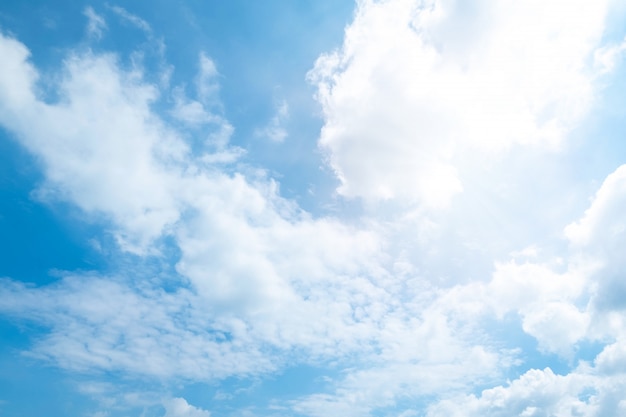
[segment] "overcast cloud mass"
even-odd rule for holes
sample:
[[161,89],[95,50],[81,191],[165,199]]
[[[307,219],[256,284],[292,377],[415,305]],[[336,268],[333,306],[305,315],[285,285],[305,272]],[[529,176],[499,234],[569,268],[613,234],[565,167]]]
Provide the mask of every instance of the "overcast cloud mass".
[[106,2],[49,4],[37,0],[0,7],[0,416],[169,417],[268,416],[501,417],[601,417],[626,415],[626,141],[623,134],[626,117],[626,6],[617,0],[521,1],[390,0],[320,1],[306,6],[271,2],[117,4]]

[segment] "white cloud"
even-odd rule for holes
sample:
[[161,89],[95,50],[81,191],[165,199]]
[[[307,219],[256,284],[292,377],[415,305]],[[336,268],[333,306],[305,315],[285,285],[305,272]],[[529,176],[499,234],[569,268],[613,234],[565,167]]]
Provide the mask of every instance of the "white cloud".
[[475,416],[488,417],[522,416],[526,417],[555,416],[589,416],[596,415],[593,395],[588,401],[581,400],[580,396],[584,395],[584,389],[594,388],[594,380],[588,376],[574,373],[566,376],[557,375],[547,368],[543,370],[531,370],[512,382],[506,387],[501,386],[485,390],[477,397],[472,395],[443,401],[430,407],[426,417],[471,417]]
[[212,59],[204,53],[201,53],[199,59],[199,68],[198,75],[196,79],[196,87],[198,98],[202,103],[215,105],[218,101],[218,97],[217,94],[219,90],[218,76],[219,76],[216,66]]
[[597,374],[598,368],[583,363],[565,376],[556,374],[549,368],[542,370],[532,369],[506,385],[483,390],[479,396],[471,395],[450,398],[433,404],[428,408],[427,417],[484,417],[532,416],[537,417],[552,416],[583,417],[617,416],[626,411],[626,405],[623,401],[623,391],[626,386],[626,379],[622,376],[598,378]]
[[617,45],[613,44],[600,48],[594,53],[594,63],[597,69],[600,74],[610,73],[615,70],[618,61],[623,55],[623,53],[626,49],[626,39]]
[[[398,334],[399,338],[393,341],[389,340],[384,343],[400,345],[407,352],[412,350],[412,357],[396,357],[384,355],[386,362],[372,368],[365,367],[348,373],[344,378],[336,383],[335,391],[331,394],[313,394],[293,402],[292,406],[295,411],[310,416],[344,415],[355,416],[371,415],[374,410],[394,406],[400,401],[409,399],[415,401],[428,396],[438,396],[446,392],[469,389],[496,377],[500,363],[497,353],[485,351],[482,346],[459,345],[459,341],[433,334],[430,338],[423,335],[421,329],[417,329],[417,335]],[[446,343],[451,341],[455,346],[449,347]],[[428,352],[420,353],[425,348]],[[441,327],[439,331],[447,331]]]
[[184,95],[182,88],[178,89],[174,90],[174,96],[175,106],[172,113],[175,118],[192,126],[200,126],[215,121],[220,120],[216,116],[207,111],[200,101],[190,100]]
[[585,247],[594,251],[612,248],[626,236],[626,217],[621,209],[626,201],[626,165],[622,165],[607,177],[593,199],[593,203],[585,213],[582,219],[567,226],[565,230],[566,235],[573,245],[580,247]]
[[612,344],[605,346],[603,350],[599,353],[595,359],[595,365],[599,372],[606,375],[626,374],[626,345],[622,337],[618,341]]
[[465,6],[453,1],[429,1],[392,0],[380,2],[361,1],[354,21],[347,29],[342,49],[319,58],[308,78],[318,87],[317,97],[323,107],[325,123],[319,143],[341,183],[338,192],[344,196],[371,199],[416,199],[427,206],[442,207],[464,188],[464,179],[459,171],[468,161],[489,160],[515,145],[555,148],[563,143],[568,133],[586,114],[596,95],[593,55],[600,47],[609,2],[513,2],[480,2]]
[[582,339],[587,333],[587,329],[590,319],[587,313],[580,310],[575,306],[567,302],[552,302],[541,306],[542,307],[531,311],[524,315],[523,322],[523,329],[529,334],[535,337],[540,343],[540,349],[544,349],[550,352],[554,352],[559,353],[565,356],[573,357],[575,343]]
[[84,9],[83,14],[88,18],[88,22],[87,31],[88,35],[96,39],[100,39],[107,27],[106,23],[103,17],[95,12],[93,8],[89,6]]
[[110,10],[117,14],[121,18],[127,22],[145,32],[146,34],[151,35],[152,33],[152,29],[148,22],[136,15],[129,12],[125,9],[119,6],[108,6]]
[[578,255],[576,260],[593,278],[593,307],[602,318],[595,323],[599,327],[612,327],[611,323],[618,319],[619,314],[615,319],[609,320],[603,315],[611,311],[623,311],[626,306],[625,300],[626,294],[626,288],[623,277],[623,270],[626,265],[623,254],[623,248],[626,243],[626,216],[623,208],[626,203],[626,165],[622,165],[606,178],[597,192],[590,206],[581,219],[572,223],[565,228],[565,233],[571,243],[572,249]]
[[495,310],[501,315],[507,311],[516,310],[526,311],[534,305],[543,306],[551,301],[562,300],[574,300],[584,290],[584,277],[574,273],[557,274],[545,265],[530,263],[519,264],[511,262],[506,264],[497,264],[491,281],[487,287]]
[[488,317],[495,313],[497,320],[503,320],[507,314],[512,313],[520,317],[523,331],[537,339],[540,350],[559,354],[571,359],[575,352],[576,343],[586,338],[591,318],[586,305],[589,295],[589,275],[572,267],[560,273],[555,272],[550,265],[528,262],[521,264],[511,262],[507,263],[496,263],[491,280],[485,283],[477,282],[454,287],[443,294],[440,303],[442,309],[478,320]]
[[[577,343],[582,340],[609,341],[621,340],[624,336],[624,296],[626,287],[623,283],[624,260],[622,253],[626,231],[623,208],[626,194],[626,168],[622,166],[607,176],[584,215],[564,228],[564,235],[570,242],[569,251],[556,258],[548,259],[543,263],[538,261],[536,250],[532,251],[532,260],[496,263],[491,280],[485,283],[475,282],[454,287],[442,296],[442,304],[453,311],[479,318],[494,312],[500,320],[509,312],[519,315],[523,330],[537,339],[541,350],[557,353],[571,360],[575,352]],[[606,353],[597,358],[608,357]]]
[[226,318],[218,322],[203,306],[203,301],[184,289],[169,294],[157,289],[142,289],[118,282],[114,277],[91,276],[66,276],[54,286],[32,289],[18,283],[4,282],[0,290],[3,297],[0,308],[4,313],[34,320],[50,327],[51,331],[36,344],[31,353],[36,357],[49,359],[63,367],[74,371],[103,370],[123,371],[131,374],[162,378],[180,377],[200,381],[212,380],[234,375],[250,375],[268,372],[276,366],[262,350],[262,342],[253,344],[243,321]]
[[[222,115],[222,111],[219,94],[218,72],[212,60],[202,52],[199,57],[199,68],[195,85],[195,99],[188,97],[184,84],[171,89],[174,102],[174,106],[171,111],[172,116],[187,127],[195,129],[194,136],[206,135],[200,146],[193,150],[196,155],[211,148],[217,154],[231,156],[226,158],[228,162],[232,162],[244,152],[241,148],[227,147],[234,129],[234,128]],[[205,132],[208,126],[209,132]]]
[[0,47],[7,50],[4,68],[9,69],[0,74],[0,99],[3,110],[0,122],[9,129],[16,132],[22,144],[41,159],[47,182],[39,193],[46,198],[56,195],[72,201],[86,212],[110,217],[119,227],[118,238],[134,250],[141,251],[150,241],[159,236],[165,226],[177,220],[179,210],[172,196],[172,172],[180,172],[177,165],[188,152],[188,147],[175,132],[164,126],[150,111],[150,105],[158,97],[158,91],[152,86],[144,84],[131,73],[124,73],[118,70],[115,57],[108,55],[71,56],[66,62],[64,76],[58,87],[61,100],[55,104],[47,104],[36,97],[34,91],[37,72],[27,61],[28,53],[19,43],[7,38],[1,38]]
[[274,142],[283,142],[288,134],[284,126],[285,123],[289,115],[289,108],[287,102],[283,100],[278,107],[275,114],[270,121],[268,125],[263,128],[255,130],[255,134],[258,136],[265,137]]
[[210,417],[211,413],[207,411],[193,406],[187,403],[187,401],[183,398],[172,398],[164,401],[164,405],[166,409],[165,417]]
[[11,119],[7,116],[18,112],[31,110],[28,108],[35,99],[32,89],[32,85],[37,81],[38,75],[35,69],[26,63],[30,56],[30,51],[21,43],[16,40],[0,34],[0,51],[3,57],[3,65],[0,66],[0,85],[2,96],[0,103],[2,112],[6,117],[2,120]]

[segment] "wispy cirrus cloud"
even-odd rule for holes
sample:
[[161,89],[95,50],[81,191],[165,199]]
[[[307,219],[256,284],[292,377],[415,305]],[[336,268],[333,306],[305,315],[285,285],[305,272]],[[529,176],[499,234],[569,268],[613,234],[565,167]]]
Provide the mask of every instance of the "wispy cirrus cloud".
[[102,16],[96,13],[92,7],[86,7],[83,12],[88,19],[87,31],[88,35],[96,39],[102,38],[104,32],[107,28],[106,22]]
[[288,135],[287,131],[284,125],[288,118],[289,114],[289,108],[287,102],[283,100],[277,107],[275,115],[271,119],[269,123],[265,127],[254,130],[257,136],[264,137],[274,142],[278,143],[283,142]]
[[114,5],[107,5],[108,8],[122,19],[132,25],[136,27],[144,32],[148,35],[152,35],[152,28],[148,22],[140,17],[130,12],[126,9],[120,6]]

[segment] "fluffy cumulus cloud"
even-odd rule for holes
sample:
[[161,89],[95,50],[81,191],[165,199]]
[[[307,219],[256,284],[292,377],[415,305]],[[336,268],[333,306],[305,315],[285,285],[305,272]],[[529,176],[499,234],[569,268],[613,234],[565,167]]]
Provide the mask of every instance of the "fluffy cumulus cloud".
[[[622,248],[626,237],[626,167],[619,167],[605,179],[585,212],[566,212],[568,190],[540,186],[525,163],[538,155],[561,152],[600,94],[603,77],[615,70],[624,46],[604,38],[611,2],[563,2],[362,0],[338,50],[320,56],[307,78],[315,85],[324,120],[318,143],[340,183],[334,201],[361,196],[365,201],[361,215],[310,213],[281,195],[280,186],[264,169],[248,165],[220,98],[220,64],[203,51],[195,54],[196,75],[187,83],[155,82],[141,66],[127,66],[118,54],[79,50],[69,51],[56,77],[49,77],[34,65],[27,46],[11,36],[0,34],[0,124],[33,155],[44,177],[34,194],[40,203],[70,203],[114,240],[111,251],[119,260],[115,271],[57,271],[54,282],[37,287],[4,277],[0,282],[0,312],[14,320],[32,320],[44,328],[26,354],[76,373],[118,373],[129,378],[153,378],[168,387],[189,382],[216,383],[235,378],[261,380],[297,363],[329,370],[322,388],[272,400],[268,412],[314,416],[599,416],[626,413],[626,404],[619,396],[626,384],[626,345]],[[148,401],[167,417],[207,417],[218,414],[212,407],[196,407],[177,395],[160,394]],[[256,132],[278,143],[285,139],[289,106],[281,101],[268,125]],[[153,29],[147,21],[117,6],[107,9],[154,41]],[[569,364],[568,372],[523,367],[528,354],[544,362],[552,355]],[[87,7],[88,32],[93,40],[104,36],[105,20]],[[595,358],[580,359],[584,343],[599,345]],[[536,341],[536,347],[517,346],[521,334]]]
[[525,416],[576,415],[589,415],[589,405],[579,399],[579,395],[586,386],[584,378],[573,376],[564,377],[555,374],[549,369],[542,370],[532,370],[523,375],[506,387],[497,387],[483,391],[479,397],[469,396],[461,399],[445,401],[432,407],[428,412],[428,417],[445,416],[505,416],[512,415]]
[[594,54],[600,51],[605,19],[610,8],[607,1],[548,2],[480,2],[390,0],[386,1],[360,1],[354,22],[347,28],[343,46],[337,51],[319,58],[309,77],[318,88],[318,99],[323,107],[325,120],[320,143],[341,183],[338,192],[344,196],[372,199],[409,198],[434,208],[447,205],[451,197],[463,189],[462,169],[469,156],[487,160],[515,145],[554,148],[562,145],[568,133],[588,111],[596,94],[596,79],[600,70],[595,70]]
[[471,395],[442,401],[429,407],[427,417],[452,416],[478,416],[501,417],[514,415],[523,417],[560,416],[587,416],[620,415],[626,410],[626,404],[619,393],[623,390],[626,379],[622,376],[606,378],[598,378],[596,368],[583,364],[568,375],[558,375],[548,368],[541,370],[530,370],[505,386],[500,386],[482,391],[479,396]]
[[606,178],[594,197],[591,205],[581,219],[567,226],[565,233],[574,248],[582,250],[595,256],[604,263],[620,262],[619,247],[623,244],[626,233],[626,217],[621,209],[626,201],[626,165],[621,165]]
[[138,250],[152,239],[156,238],[164,227],[178,219],[178,209],[170,191],[173,185],[167,171],[180,169],[176,166],[188,151],[185,143],[151,114],[149,107],[158,94],[154,87],[142,83],[136,74],[119,72],[114,55],[76,55],[68,57],[65,63],[64,75],[58,87],[60,97],[58,103],[48,103],[37,97],[36,88],[37,72],[28,61],[29,51],[14,39],[3,37],[0,43],[6,62],[1,80],[2,124],[18,134],[22,144],[41,159],[47,182],[40,191],[44,196],[56,194],[75,203],[85,211],[110,218],[119,226],[118,238]]
[[581,218],[566,227],[565,233],[570,242],[571,249],[575,254],[575,262],[587,271],[591,278],[590,289],[591,298],[590,309],[593,313],[593,329],[595,336],[600,338],[617,334],[622,335],[623,312],[625,305],[623,300],[626,293],[623,273],[625,264],[621,251],[626,239],[626,219],[622,209],[626,193],[626,166],[622,165],[607,177],[597,192],[590,206]]
[[540,348],[572,358],[577,343],[583,340],[608,340],[616,342],[597,358],[602,361],[619,354],[623,337],[623,305],[622,301],[623,285],[622,279],[623,257],[618,255],[626,232],[622,226],[623,218],[621,207],[623,198],[623,176],[624,166],[620,166],[606,178],[590,205],[581,218],[564,227],[563,236],[571,242],[565,260],[560,257],[541,264],[534,260],[518,261],[512,260],[507,263],[496,263],[492,277],[488,282],[463,285],[453,288],[443,297],[444,303],[465,314],[481,315],[494,314],[500,318],[511,313],[518,315],[524,331],[537,339]]
[[210,412],[201,409],[188,404],[184,398],[174,398],[166,401],[164,403],[166,410],[164,417],[210,417]]

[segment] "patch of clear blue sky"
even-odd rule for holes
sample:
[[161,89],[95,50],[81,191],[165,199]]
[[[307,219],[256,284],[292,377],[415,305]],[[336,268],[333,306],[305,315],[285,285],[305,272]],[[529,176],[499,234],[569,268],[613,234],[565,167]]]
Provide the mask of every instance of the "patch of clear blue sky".
[[[57,76],[68,53],[76,50],[117,53],[122,66],[128,65],[133,51],[144,50],[147,80],[154,81],[161,59],[156,50],[156,42],[162,38],[166,46],[163,62],[173,65],[172,85],[186,84],[190,89],[198,69],[198,55],[203,52],[213,59],[220,74],[220,95],[226,117],[236,129],[232,141],[247,150],[246,162],[266,169],[280,182],[283,195],[297,199],[306,209],[317,210],[316,200],[307,193],[309,186],[330,194],[334,183],[328,172],[320,171],[321,159],[316,150],[316,140],[322,123],[312,87],[304,79],[320,53],[334,49],[341,44],[344,28],[351,18],[355,4],[348,0],[327,0],[311,2],[287,2],[275,0],[263,2],[238,1],[128,2],[119,5],[146,21],[153,28],[150,35],[120,19],[110,9],[114,2],[33,1],[5,2],[0,5],[0,30],[15,37],[32,51],[31,59],[43,76],[41,86],[49,101],[57,100],[54,89],[46,85]],[[132,259],[122,257],[114,250],[97,251],[90,242],[94,237],[101,240],[105,227],[62,202],[42,202],[33,197],[33,191],[44,181],[38,162],[17,145],[8,132],[0,130],[0,276],[44,286],[58,278],[55,270],[114,271],[124,263],[133,263]],[[149,391],[162,388],[141,380],[131,381],[114,374],[74,375],[22,354],[44,329],[25,322],[17,323],[6,317],[0,321],[0,414],[61,416],[85,414],[99,409],[97,402],[77,393],[80,383],[92,381],[111,382],[126,388]],[[284,388],[297,386],[300,395],[320,389],[321,378],[331,371],[301,365],[263,381],[251,379],[228,380],[218,385],[197,384],[173,389],[171,395],[185,395],[193,405],[229,412],[242,407],[265,408],[268,399],[297,393]],[[281,145],[256,136],[253,131],[269,122],[283,99],[289,106],[288,137]],[[89,41],[86,35],[86,18],[82,12],[88,5],[105,18],[108,27],[100,41]],[[237,392],[231,399],[214,400],[218,391]],[[150,408],[145,415],[162,415],[162,410]],[[158,265],[147,265],[157,271]]]
[[36,162],[13,142],[5,132],[0,132],[0,251],[2,258],[0,265],[0,277],[6,277],[39,284],[46,282],[50,279],[48,274],[50,270],[102,269],[105,262],[100,255],[89,243],[89,238],[97,231],[95,226],[81,220],[79,213],[74,209],[63,204],[45,205],[34,197],[33,191],[42,181]]

